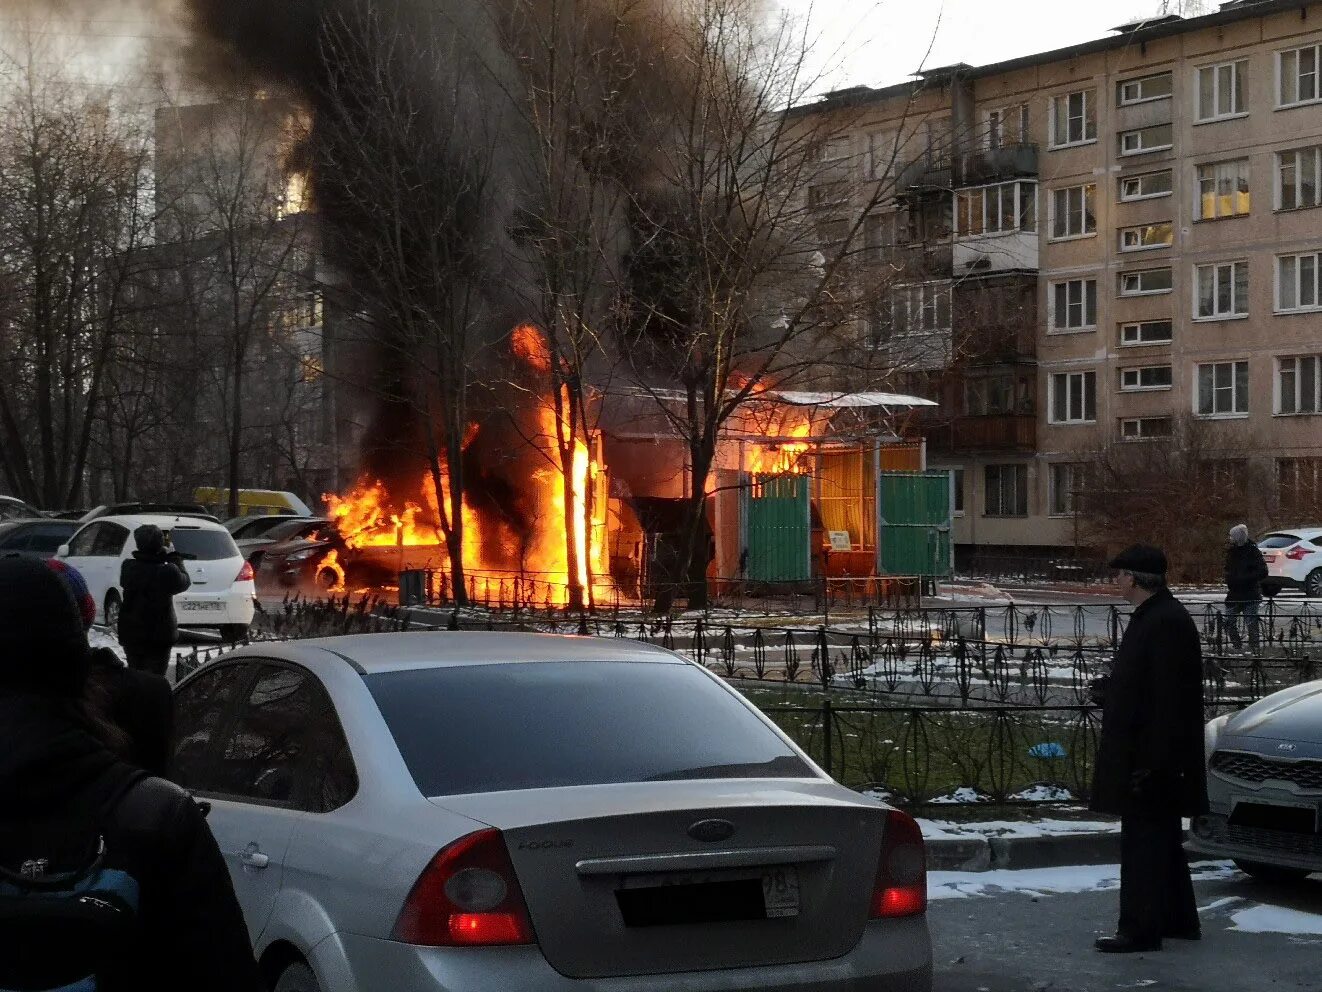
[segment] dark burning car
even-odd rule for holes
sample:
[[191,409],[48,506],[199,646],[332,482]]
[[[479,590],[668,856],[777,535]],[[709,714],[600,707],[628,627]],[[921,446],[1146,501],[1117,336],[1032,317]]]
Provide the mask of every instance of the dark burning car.
[[332,524],[323,522],[318,528],[298,527],[295,533],[265,547],[262,551],[257,569],[257,583],[259,591],[272,591],[295,588],[324,591],[337,588],[342,584],[344,576],[340,562],[347,550],[344,540]]
[[1272,694],[1239,713],[1222,716],[1207,724],[1206,741],[1210,814],[1197,818],[1192,825],[1192,846],[1201,853],[1218,859],[1229,858],[1250,875],[1274,879],[1301,877],[1322,870],[1322,704],[1322,681],[1313,681]]

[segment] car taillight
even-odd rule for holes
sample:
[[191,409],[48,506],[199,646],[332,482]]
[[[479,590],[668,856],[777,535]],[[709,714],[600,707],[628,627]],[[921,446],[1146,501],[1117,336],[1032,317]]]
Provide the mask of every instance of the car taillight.
[[250,562],[245,560],[243,565],[235,581],[237,582],[250,581],[254,581],[254,571]]
[[1285,552],[1285,557],[1294,561],[1299,561],[1313,553],[1311,549],[1306,548],[1302,545],[1298,545],[1293,548]]
[[883,838],[882,850],[870,906],[870,919],[892,919],[919,915],[925,912],[927,907],[926,862],[925,847],[920,828],[913,818],[899,810],[891,810],[888,815]]
[[420,946],[486,946],[531,944],[535,940],[531,921],[503,838],[498,830],[488,829],[464,836],[439,852],[419,877],[406,901],[395,926],[393,939]]

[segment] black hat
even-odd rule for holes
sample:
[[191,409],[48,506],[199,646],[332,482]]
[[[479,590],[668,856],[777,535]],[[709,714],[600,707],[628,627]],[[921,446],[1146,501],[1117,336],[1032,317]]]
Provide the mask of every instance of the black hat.
[[1113,569],[1159,575],[1165,575],[1168,566],[1166,556],[1161,549],[1149,545],[1137,544],[1126,549],[1111,560],[1108,564]]
[[40,561],[11,557],[0,559],[0,690],[11,689],[67,697],[81,697],[88,674],[89,654],[87,638],[79,607],[69,586],[62,577]]
[[134,534],[135,544],[137,549],[147,554],[156,554],[164,549],[164,533],[158,526],[151,524],[144,524],[135,529]]

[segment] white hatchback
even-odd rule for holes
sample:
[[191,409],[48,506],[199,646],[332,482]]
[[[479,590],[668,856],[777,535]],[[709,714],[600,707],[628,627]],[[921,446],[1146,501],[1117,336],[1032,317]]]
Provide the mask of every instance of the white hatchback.
[[112,628],[116,625],[124,594],[119,584],[122,563],[136,551],[133,532],[143,524],[154,524],[170,536],[175,550],[182,554],[192,585],[187,591],[175,597],[175,610],[181,627],[217,628],[229,640],[244,636],[255,614],[255,589],[253,572],[225,527],[214,521],[186,516],[144,514],[104,517],[91,521],[74,534],[56,555],[81,572],[97,605],[97,620]]
[[1284,588],[1300,589],[1309,597],[1322,597],[1322,527],[1301,527],[1272,531],[1258,540],[1258,547],[1262,551],[1269,575],[1262,585],[1264,593],[1270,596]]

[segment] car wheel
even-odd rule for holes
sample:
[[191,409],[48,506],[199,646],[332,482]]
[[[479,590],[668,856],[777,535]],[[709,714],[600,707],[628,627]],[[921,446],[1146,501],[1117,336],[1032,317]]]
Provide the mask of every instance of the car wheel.
[[289,965],[281,974],[275,985],[273,992],[320,992],[320,987],[315,976],[307,965],[300,962]]
[[220,627],[220,635],[225,642],[233,644],[246,639],[249,631],[249,626],[245,624],[225,624]]
[[106,627],[116,631],[122,606],[121,598],[116,591],[112,590],[107,595],[104,603],[103,612]]
[[1305,580],[1304,588],[1307,596],[1314,597],[1322,597],[1322,568],[1317,568],[1308,574]]
[[1268,882],[1283,883],[1297,881],[1307,877],[1311,873],[1307,870],[1287,867],[1245,860],[1235,859],[1234,863],[1239,869],[1257,880]]

